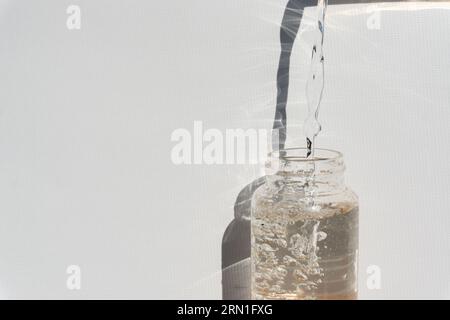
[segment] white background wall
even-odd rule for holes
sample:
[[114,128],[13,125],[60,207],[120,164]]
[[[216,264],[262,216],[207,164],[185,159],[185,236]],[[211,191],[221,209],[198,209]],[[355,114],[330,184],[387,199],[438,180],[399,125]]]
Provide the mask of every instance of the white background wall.
[[[279,27],[286,0],[221,1],[217,0],[166,1],[110,0],[36,1],[0,0],[0,298],[220,298],[220,248],[222,234],[232,218],[234,201],[240,189],[261,174],[259,166],[174,166],[170,159],[172,132],[178,128],[192,129],[194,120],[202,120],[206,128],[270,128],[275,104],[275,82],[279,51]],[[318,145],[344,151],[347,167],[347,183],[360,195],[361,209],[360,236],[360,297],[365,298],[450,298],[450,216],[449,185],[450,47],[450,4],[410,3],[406,4],[331,6],[326,24],[326,87],[320,116],[323,128]],[[301,126],[306,109],[304,90],[310,48],[308,27],[312,12],[307,10],[307,17],[293,54],[289,111],[291,145],[302,143]],[[82,267],[82,291],[69,291],[66,287],[66,266],[73,264]],[[82,30],[70,31],[66,28],[66,8],[72,3],[82,7]],[[379,265],[382,272],[382,290],[372,291],[365,286],[367,266]],[[380,29],[368,29],[367,20],[379,9]]]

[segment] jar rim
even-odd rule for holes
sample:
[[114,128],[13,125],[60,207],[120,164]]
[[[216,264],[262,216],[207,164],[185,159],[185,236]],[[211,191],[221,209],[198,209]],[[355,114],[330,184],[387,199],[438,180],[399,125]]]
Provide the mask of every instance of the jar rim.
[[307,163],[312,163],[310,162],[319,163],[323,163],[333,161],[342,160],[344,155],[340,152],[335,150],[323,148],[315,148],[314,153],[314,157],[306,157],[307,152],[307,148],[303,147],[293,147],[291,148],[286,148],[282,150],[269,153],[269,159],[278,159],[287,161],[291,161]]

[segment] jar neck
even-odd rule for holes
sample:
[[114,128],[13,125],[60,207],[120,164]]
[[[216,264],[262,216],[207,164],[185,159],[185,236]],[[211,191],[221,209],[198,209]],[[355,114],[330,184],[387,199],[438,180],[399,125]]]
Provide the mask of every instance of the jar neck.
[[305,190],[306,187],[313,188],[316,195],[331,194],[339,193],[345,190],[344,177],[345,167],[342,154],[336,151],[321,149],[316,149],[314,158],[306,158],[306,150],[301,148],[289,149],[279,152],[271,154],[267,168],[267,180],[268,184],[282,185],[287,191],[296,192],[300,190]]

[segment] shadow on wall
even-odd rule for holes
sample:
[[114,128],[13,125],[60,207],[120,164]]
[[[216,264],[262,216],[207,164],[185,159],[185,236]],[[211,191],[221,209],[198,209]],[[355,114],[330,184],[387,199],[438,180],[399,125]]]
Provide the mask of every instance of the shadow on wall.
[[251,201],[253,194],[265,181],[265,177],[262,177],[247,185],[239,194],[234,206],[234,219],[227,228],[224,234],[222,242],[222,292],[224,300],[239,300],[251,298],[251,272],[250,268],[251,240],[250,232],[251,232],[250,222],[251,206]]

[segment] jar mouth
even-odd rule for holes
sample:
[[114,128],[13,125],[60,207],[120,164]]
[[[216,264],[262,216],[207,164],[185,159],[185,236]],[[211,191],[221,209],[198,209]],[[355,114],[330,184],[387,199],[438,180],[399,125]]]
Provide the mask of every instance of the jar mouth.
[[269,159],[276,159],[283,160],[291,162],[314,163],[323,163],[339,161],[343,159],[343,155],[341,152],[329,149],[317,148],[314,149],[314,156],[307,157],[307,148],[301,147],[295,147],[293,148],[287,148],[282,150],[269,153]]

